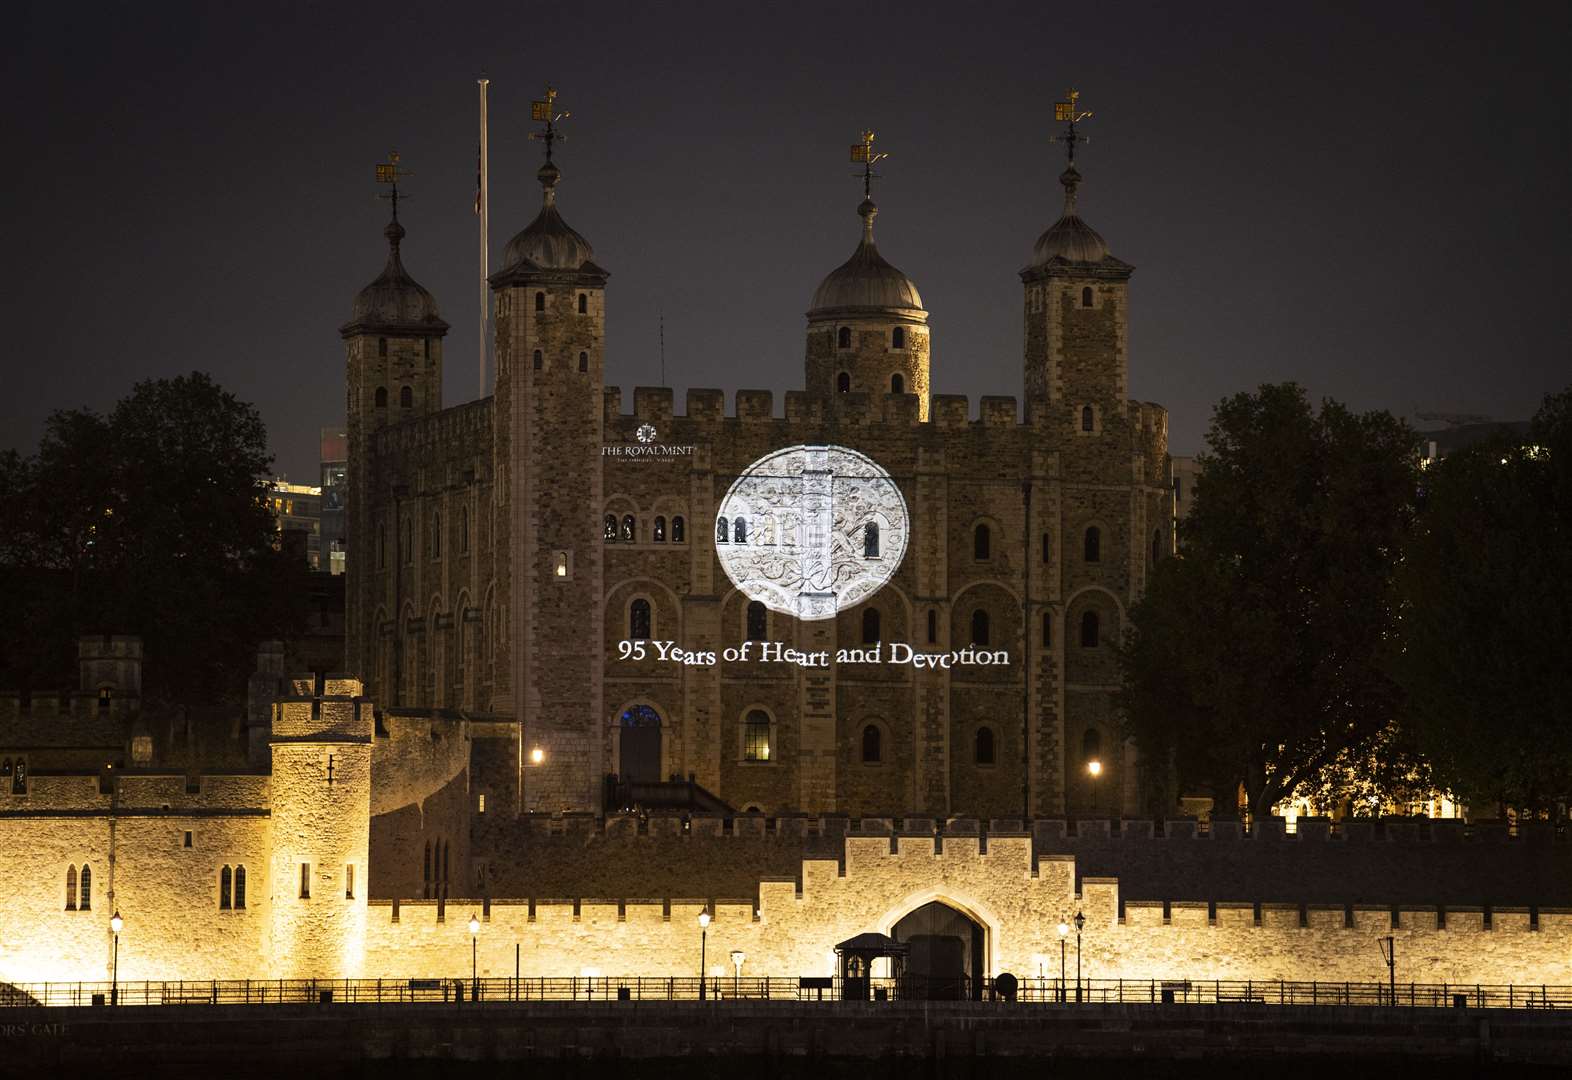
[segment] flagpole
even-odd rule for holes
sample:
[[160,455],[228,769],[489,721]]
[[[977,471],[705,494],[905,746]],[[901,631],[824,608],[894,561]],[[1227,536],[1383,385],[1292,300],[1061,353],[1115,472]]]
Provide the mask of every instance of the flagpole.
[[482,78],[478,80],[479,94],[479,179],[478,203],[479,225],[479,338],[478,347],[479,369],[479,397],[486,396],[489,299],[488,281],[489,265],[489,228],[488,139],[487,102],[489,79]]

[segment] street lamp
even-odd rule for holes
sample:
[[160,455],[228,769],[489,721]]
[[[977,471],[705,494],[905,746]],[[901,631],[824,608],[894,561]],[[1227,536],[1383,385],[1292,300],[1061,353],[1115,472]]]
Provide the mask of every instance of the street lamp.
[[700,1000],[706,1000],[705,971],[707,940],[707,928],[711,921],[711,917],[707,911],[702,911],[698,917],[698,923],[701,929],[701,959],[699,996]]
[[1082,1001],[1081,954],[1081,935],[1085,920],[1084,914],[1079,909],[1074,917],[1074,923],[1077,939],[1077,981],[1076,1000],[1078,1004]]
[[468,929],[472,938],[472,965],[471,998],[478,1001],[479,996],[477,975],[478,971],[478,935],[480,928],[480,922],[473,912],[468,923]]
[[1104,769],[1099,759],[1093,758],[1087,764],[1087,771],[1091,779],[1091,787],[1093,798],[1093,811],[1096,812],[1099,808],[1098,794],[1096,782]]
[[734,998],[740,997],[740,972],[745,959],[745,953],[741,950],[732,950],[730,954],[730,959],[734,968]]
[[1058,993],[1059,1000],[1063,1002],[1065,995],[1065,989],[1063,985],[1066,980],[1066,954],[1067,938],[1070,931],[1070,925],[1062,919],[1056,928],[1060,938],[1061,952],[1061,968]]
[[110,924],[114,937],[112,968],[112,981],[111,1004],[118,1004],[118,944],[119,936],[124,924],[123,920],[117,909],[111,917]]

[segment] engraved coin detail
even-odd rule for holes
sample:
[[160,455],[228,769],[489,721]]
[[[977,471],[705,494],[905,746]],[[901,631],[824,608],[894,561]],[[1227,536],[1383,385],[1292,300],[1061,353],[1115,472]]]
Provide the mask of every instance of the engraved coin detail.
[[653,425],[646,423],[641,425],[636,431],[636,437],[639,443],[644,444],[648,444],[652,442],[656,439],[658,433]]
[[909,539],[909,516],[904,496],[885,470],[866,455],[842,446],[799,445],[772,453],[751,464],[731,486],[721,504],[715,524],[716,552],[727,575],[740,591],[771,609],[809,621],[826,619],[869,598],[889,581],[901,564]]

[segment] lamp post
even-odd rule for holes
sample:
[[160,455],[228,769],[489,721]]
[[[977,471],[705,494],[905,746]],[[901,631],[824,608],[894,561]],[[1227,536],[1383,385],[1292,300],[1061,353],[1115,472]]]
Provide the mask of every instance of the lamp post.
[[745,959],[745,953],[741,950],[732,950],[730,954],[730,959],[734,968],[734,998],[740,997],[740,972]]
[[1058,999],[1063,1003],[1065,996],[1065,989],[1063,984],[1066,980],[1066,954],[1067,938],[1070,931],[1070,925],[1062,919],[1057,927],[1061,948],[1061,968],[1058,992]]
[[1078,910],[1074,918],[1077,941],[1077,977],[1076,1002],[1081,1004],[1082,998],[1081,945],[1081,935],[1085,920],[1084,914]]
[[707,941],[707,928],[712,918],[706,910],[698,916],[698,923],[701,929],[701,958],[699,996],[700,1000],[706,1000],[705,970]]
[[472,1000],[478,1001],[479,996],[478,987],[478,935],[480,928],[480,922],[473,912],[467,926],[472,939],[472,965],[471,996]]
[[119,936],[124,924],[121,916],[117,909],[111,917],[110,924],[114,937],[114,941],[112,957],[112,980],[111,1005],[118,1004],[118,944]]
[[1100,759],[1093,758],[1087,764],[1087,771],[1091,779],[1091,789],[1093,797],[1093,810],[1095,814],[1099,809],[1097,781],[1101,774],[1103,769]]

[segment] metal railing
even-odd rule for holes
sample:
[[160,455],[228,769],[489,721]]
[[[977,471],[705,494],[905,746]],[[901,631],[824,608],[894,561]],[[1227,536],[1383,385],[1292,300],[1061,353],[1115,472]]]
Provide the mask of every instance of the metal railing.
[[[592,977],[485,978],[478,980],[443,978],[328,980],[148,980],[104,982],[0,984],[0,1006],[117,1006],[333,1004],[448,1004],[554,1002],[812,1002],[918,1000],[969,995],[933,993],[936,984],[917,979],[876,979],[724,977]],[[1239,1006],[1243,1005],[1514,1009],[1572,1009],[1572,986],[1489,984],[1408,983],[1395,986],[1373,982],[1086,979],[1078,986],[1052,978],[1025,978],[1017,982],[1013,1004],[1067,1006],[1087,1004]],[[1012,1003],[991,984],[982,996],[1007,1008]]]

